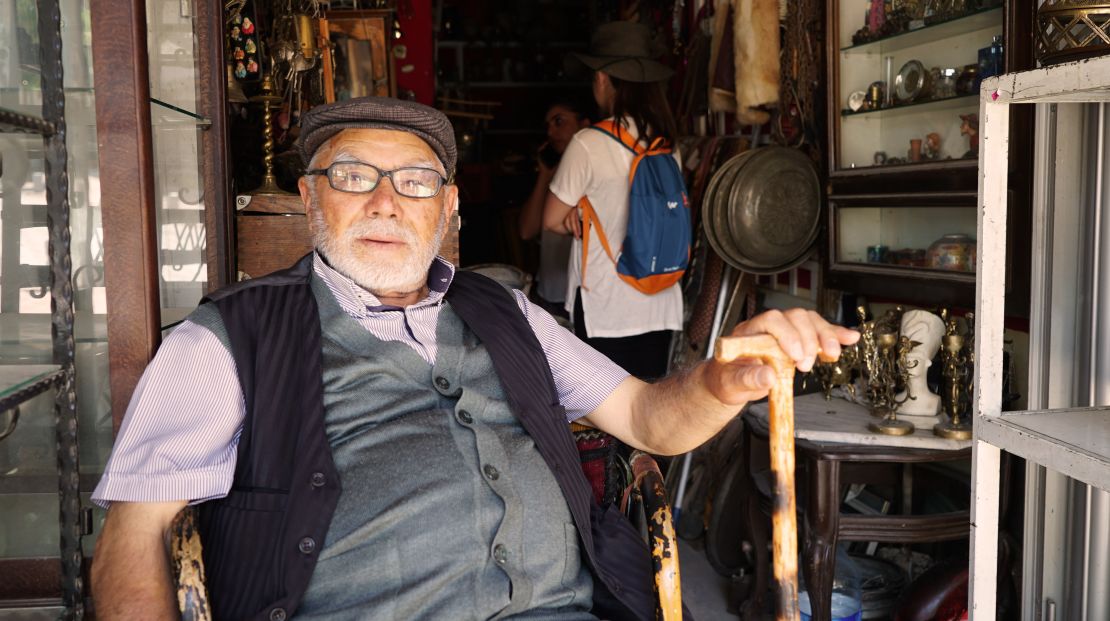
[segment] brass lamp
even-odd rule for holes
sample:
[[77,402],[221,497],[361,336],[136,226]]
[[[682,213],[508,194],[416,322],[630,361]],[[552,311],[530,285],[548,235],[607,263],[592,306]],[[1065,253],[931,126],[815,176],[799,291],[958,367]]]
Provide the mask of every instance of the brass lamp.
[[272,110],[275,104],[284,101],[282,97],[274,93],[272,78],[268,73],[263,80],[260,93],[250,98],[250,103],[261,103],[263,107],[263,133],[264,139],[263,146],[265,171],[262,184],[250,193],[254,195],[282,195],[291,194],[278,187],[273,171],[273,156],[274,145],[272,123]]

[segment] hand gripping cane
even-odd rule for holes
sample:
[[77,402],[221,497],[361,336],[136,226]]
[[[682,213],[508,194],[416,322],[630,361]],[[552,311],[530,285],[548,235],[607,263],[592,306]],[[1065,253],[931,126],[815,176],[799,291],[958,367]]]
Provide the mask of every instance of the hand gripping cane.
[[773,528],[773,573],[778,589],[777,621],[797,621],[799,617],[798,602],[798,564],[795,480],[793,379],[795,362],[784,353],[772,335],[745,337],[720,337],[715,344],[715,360],[727,363],[743,358],[759,359],[775,371],[776,381],[769,394],[769,447],[774,486],[772,524]]

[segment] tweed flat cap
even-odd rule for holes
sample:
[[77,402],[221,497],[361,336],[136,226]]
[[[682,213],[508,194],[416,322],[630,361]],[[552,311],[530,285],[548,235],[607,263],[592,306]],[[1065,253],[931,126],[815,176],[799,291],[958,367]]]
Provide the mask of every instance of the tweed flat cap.
[[427,142],[445,167],[448,179],[454,176],[457,159],[457,151],[453,128],[447,117],[440,111],[416,102],[384,97],[362,97],[318,106],[311,109],[301,118],[301,130],[298,147],[303,163],[307,166],[315,152],[324,142],[344,129],[357,128],[370,128],[391,129],[412,133]]

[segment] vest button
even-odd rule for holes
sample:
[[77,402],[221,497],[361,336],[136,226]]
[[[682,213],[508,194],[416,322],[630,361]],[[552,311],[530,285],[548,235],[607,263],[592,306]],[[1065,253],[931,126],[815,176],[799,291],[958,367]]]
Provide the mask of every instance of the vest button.
[[508,559],[508,551],[506,547],[501,544],[497,544],[494,548],[494,558],[497,563],[501,565],[506,564]]
[[316,543],[314,539],[310,537],[305,537],[300,540],[298,545],[298,549],[305,554],[310,554],[314,552],[316,548]]
[[282,608],[274,608],[270,613],[269,617],[270,621],[285,621],[287,617],[286,611]]
[[325,475],[321,472],[315,472],[311,475],[311,479],[310,479],[312,487],[317,488],[323,487],[326,483],[326,479]]
[[473,421],[473,417],[468,411],[464,410],[460,410],[457,415],[458,419],[465,424],[471,424]]
[[450,382],[445,378],[441,376],[437,376],[434,381],[435,385],[441,390],[447,391],[450,387]]
[[490,464],[487,464],[483,466],[483,471],[487,477],[492,481],[499,479],[499,471],[495,467]]

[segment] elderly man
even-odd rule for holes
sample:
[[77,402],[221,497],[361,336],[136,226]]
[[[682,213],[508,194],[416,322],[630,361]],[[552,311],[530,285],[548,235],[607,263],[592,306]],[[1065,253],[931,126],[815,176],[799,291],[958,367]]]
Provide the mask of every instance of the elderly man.
[[[217,619],[360,618],[651,618],[650,560],[640,539],[615,509],[594,504],[566,426],[571,419],[607,431],[630,445],[661,455],[685,452],[710,438],[749,400],[765,396],[774,374],[755,363],[705,364],[651,386],[635,379],[580,342],[521,294],[474,274],[456,271],[436,253],[458,201],[453,130],[441,112],[410,102],[368,97],[315,108],[302,120],[301,153],[309,168],[299,184],[317,249],[288,270],[230,287],[212,295],[167,338],[136,390],[94,501],[111,507],[95,553],[92,583],[100,619],[165,618],[176,612],[163,540],[174,515],[188,503],[198,503],[211,602]],[[801,370],[809,370],[819,349],[833,356],[857,335],[804,311],[764,314],[736,328],[736,334],[772,333]]]

